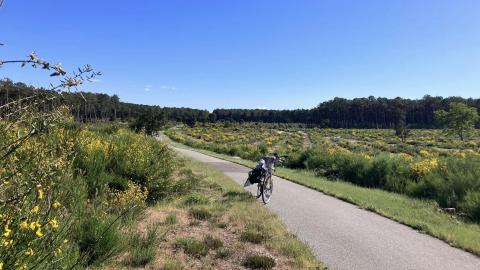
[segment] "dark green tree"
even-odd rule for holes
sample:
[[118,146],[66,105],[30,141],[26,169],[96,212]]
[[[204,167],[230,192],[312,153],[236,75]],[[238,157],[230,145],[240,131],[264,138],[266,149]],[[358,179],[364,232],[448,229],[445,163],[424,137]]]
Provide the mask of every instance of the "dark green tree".
[[406,120],[406,111],[405,106],[402,99],[396,99],[397,102],[396,107],[394,111],[394,125],[395,135],[401,138],[402,142],[403,141],[408,137],[409,131]]
[[449,104],[449,111],[441,110],[435,111],[435,117],[440,124],[444,129],[447,134],[456,134],[463,141],[474,128],[479,119],[478,111],[475,108],[469,107],[466,104],[457,102],[453,102]]
[[165,125],[166,121],[164,113],[161,110],[150,109],[143,112],[135,119],[131,125],[131,128],[138,132],[143,130],[150,135],[159,130]]

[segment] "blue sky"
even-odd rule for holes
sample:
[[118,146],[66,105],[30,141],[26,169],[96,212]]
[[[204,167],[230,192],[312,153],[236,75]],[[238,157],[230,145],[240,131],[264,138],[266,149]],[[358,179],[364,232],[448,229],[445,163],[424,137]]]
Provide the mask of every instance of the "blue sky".
[[[0,10],[0,42],[6,44],[0,48],[0,59],[18,59],[34,50],[43,58],[60,63],[69,70],[88,63],[103,73],[99,81],[85,86],[83,90],[118,94],[123,101],[154,105],[201,108],[265,108],[276,109],[309,108],[336,96],[348,98],[371,96],[421,98],[424,94],[450,96],[480,97],[480,1],[441,0],[401,1],[292,0],[170,1],[100,1],[6,0]],[[0,76],[35,85],[47,85],[49,78],[45,72],[23,70],[16,67],[0,68]]]

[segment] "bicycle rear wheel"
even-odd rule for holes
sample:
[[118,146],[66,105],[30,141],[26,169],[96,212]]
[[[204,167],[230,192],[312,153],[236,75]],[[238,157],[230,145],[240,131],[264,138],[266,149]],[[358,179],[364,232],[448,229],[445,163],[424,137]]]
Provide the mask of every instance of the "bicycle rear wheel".
[[267,204],[270,200],[273,190],[273,182],[271,176],[272,175],[268,175],[264,180],[261,186],[262,190],[261,191],[262,199],[265,204]]

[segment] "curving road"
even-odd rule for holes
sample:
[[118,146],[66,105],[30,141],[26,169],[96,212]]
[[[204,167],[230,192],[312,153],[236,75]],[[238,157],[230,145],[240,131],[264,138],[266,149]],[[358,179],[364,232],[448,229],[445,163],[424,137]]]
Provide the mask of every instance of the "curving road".
[[[418,232],[411,228],[398,223],[319,192],[280,178],[274,177],[274,192],[271,200],[267,207],[277,214],[287,226],[291,232],[295,233],[299,238],[310,245],[319,259],[334,269],[363,269],[367,270],[382,269],[400,270],[409,269],[435,269],[456,270],[465,269],[480,270],[480,258],[467,252],[452,247],[440,240]],[[178,152],[206,163],[222,171],[240,185],[244,183],[249,168],[189,150],[175,148]],[[252,193],[256,193],[256,188],[252,186],[248,188]]]

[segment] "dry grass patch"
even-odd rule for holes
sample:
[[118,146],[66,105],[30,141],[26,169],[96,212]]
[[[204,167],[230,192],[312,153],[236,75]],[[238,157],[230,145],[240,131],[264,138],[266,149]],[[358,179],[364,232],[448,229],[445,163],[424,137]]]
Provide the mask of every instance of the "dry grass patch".
[[210,235],[207,235],[203,240],[203,241],[208,248],[213,250],[218,249],[222,247],[223,247],[223,242],[221,239],[214,237]]
[[184,268],[181,262],[175,259],[168,259],[165,263],[162,269],[163,270],[180,270],[184,269]]

